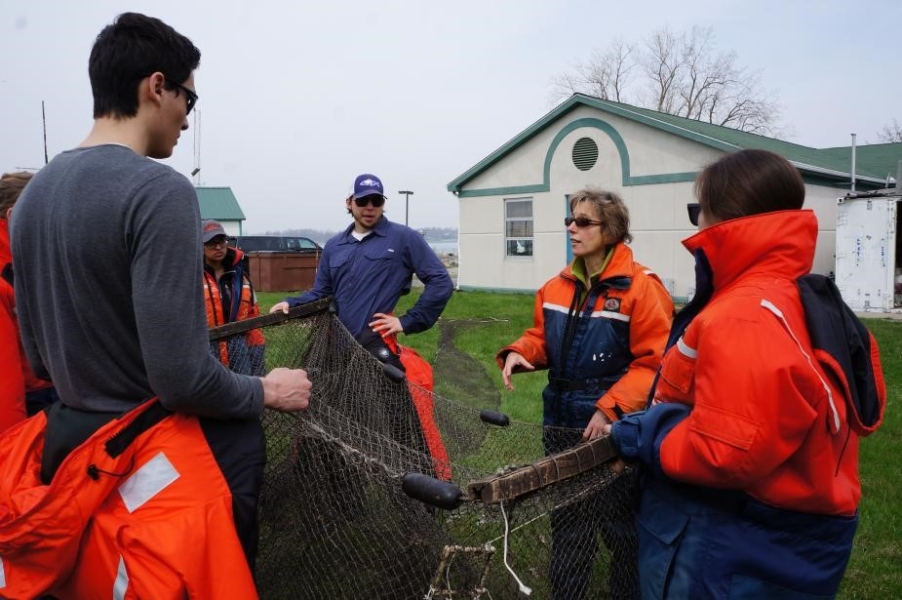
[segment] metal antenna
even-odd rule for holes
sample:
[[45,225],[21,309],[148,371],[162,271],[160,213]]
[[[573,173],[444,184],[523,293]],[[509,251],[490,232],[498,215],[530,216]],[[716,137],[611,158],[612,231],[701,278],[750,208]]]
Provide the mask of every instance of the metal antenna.
[[191,173],[194,178],[194,185],[197,187],[201,185],[199,174],[201,170],[201,111],[199,109],[194,111],[194,128],[193,136],[194,145],[193,149],[194,157],[194,168]]
[[43,135],[45,166],[49,161],[47,143],[47,133],[46,120],[45,105],[42,99],[42,111],[43,131]]

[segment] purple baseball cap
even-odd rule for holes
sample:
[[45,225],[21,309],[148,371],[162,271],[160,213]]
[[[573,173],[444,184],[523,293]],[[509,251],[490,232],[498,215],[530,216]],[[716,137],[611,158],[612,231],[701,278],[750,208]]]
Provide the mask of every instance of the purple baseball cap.
[[353,196],[355,199],[376,194],[385,197],[384,192],[383,185],[380,179],[374,175],[370,174],[361,174],[355,179],[353,191]]

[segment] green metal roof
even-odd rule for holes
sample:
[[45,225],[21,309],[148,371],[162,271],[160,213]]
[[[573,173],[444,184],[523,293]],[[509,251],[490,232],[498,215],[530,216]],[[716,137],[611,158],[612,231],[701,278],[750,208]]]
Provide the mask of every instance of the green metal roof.
[[[578,107],[587,106],[634,121],[727,152],[751,148],[769,150],[785,157],[804,173],[832,180],[849,180],[851,167],[849,149],[842,153],[843,147],[822,150],[721,126],[580,94],[575,94],[473,167],[448,184],[447,189],[452,192],[460,192],[462,186],[493,165],[557,120]],[[873,153],[874,160],[857,161],[857,179],[874,185],[883,184],[887,172],[882,166],[894,156],[896,161],[902,158],[902,144],[885,144],[890,147]],[[871,156],[868,146],[858,146],[856,156]]]
[[[896,176],[899,162],[902,158],[902,143],[893,143],[873,144],[856,146],[856,172],[870,172],[883,179],[888,175],[894,177]],[[851,146],[821,149],[822,153],[833,157],[847,165],[851,165]]]
[[235,196],[230,187],[195,187],[202,219],[233,220],[245,220],[246,218]]

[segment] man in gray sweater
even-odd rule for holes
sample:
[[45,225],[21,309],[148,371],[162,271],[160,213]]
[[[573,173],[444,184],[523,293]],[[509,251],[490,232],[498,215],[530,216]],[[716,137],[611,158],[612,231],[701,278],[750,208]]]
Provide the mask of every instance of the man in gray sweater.
[[198,416],[207,443],[232,491],[235,525],[251,567],[256,553],[256,505],[265,459],[265,443],[259,418],[265,407],[287,412],[306,409],[312,388],[304,370],[274,369],[263,378],[238,375],[226,369],[209,353],[206,317],[201,293],[202,263],[200,218],[195,189],[183,175],[153,160],[170,157],[197,99],[193,72],[199,66],[200,53],[189,40],[158,19],[125,12],[99,34],[90,56],[89,71],[94,99],[94,127],[80,146],[57,156],[35,176],[18,203],[11,225],[18,313],[25,350],[37,376],[53,380],[62,403],[49,413],[41,476],[48,483],[66,456],[101,426],[156,396],[165,410]]

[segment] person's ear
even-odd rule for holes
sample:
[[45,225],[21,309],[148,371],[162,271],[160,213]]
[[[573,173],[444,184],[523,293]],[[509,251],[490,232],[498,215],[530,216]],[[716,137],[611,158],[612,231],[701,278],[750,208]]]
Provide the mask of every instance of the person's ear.
[[11,215],[13,210],[13,207],[11,207],[7,209],[5,216],[6,219],[9,220],[11,219]]
[[[165,88],[165,76],[160,72],[155,72],[145,78],[140,85],[141,96],[145,97],[156,105],[162,105],[162,94]],[[141,99],[139,96],[139,104]]]

